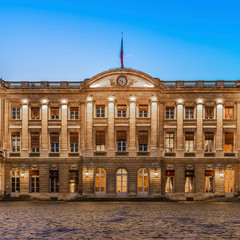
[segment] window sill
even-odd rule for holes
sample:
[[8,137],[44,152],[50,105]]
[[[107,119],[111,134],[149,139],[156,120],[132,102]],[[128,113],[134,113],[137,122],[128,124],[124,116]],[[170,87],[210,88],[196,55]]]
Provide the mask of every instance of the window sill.
[[204,157],[215,157],[215,153],[213,152],[205,152],[204,155]]
[[97,151],[99,152],[94,152],[94,155],[97,156],[106,156],[106,152]]
[[40,157],[40,153],[38,152],[31,152],[33,153],[29,153],[29,157]]
[[69,154],[68,152],[68,157],[79,157],[79,152],[70,152]]
[[115,152],[115,156],[128,156],[128,152]]
[[49,157],[59,157],[60,155],[60,153],[55,152],[51,152],[50,154],[49,152]]
[[225,152],[224,155],[224,157],[235,157],[235,153],[231,152]]
[[195,152],[185,152],[184,155],[184,157],[195,157]]
[[142,152],[137,152],[137,156],[149,156],[150,154],[150,152],[140,151]]
[[14,153],[9,153],[9,157],[20,157],[20,153],[18,153],[12,152]]
[[176,153],[174,152],[165,152],[164,156],[165,154],[165,157],[175,157],[176,155]]

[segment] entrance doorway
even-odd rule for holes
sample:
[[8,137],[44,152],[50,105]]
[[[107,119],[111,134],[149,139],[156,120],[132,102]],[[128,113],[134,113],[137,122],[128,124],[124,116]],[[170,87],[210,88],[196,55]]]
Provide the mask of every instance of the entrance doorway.
[[225,172],[224,185],[225,197],[233,197],[234,195],[234,171],[232,170],[226,170]]

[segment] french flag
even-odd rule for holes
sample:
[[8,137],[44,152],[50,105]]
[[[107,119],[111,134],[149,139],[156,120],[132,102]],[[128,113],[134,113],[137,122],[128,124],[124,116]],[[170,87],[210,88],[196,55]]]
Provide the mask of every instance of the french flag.
[[121,67],[122,69],[124,65],[123,64],[123,35],[122,33],[121,46],[120,56],[121,62]]

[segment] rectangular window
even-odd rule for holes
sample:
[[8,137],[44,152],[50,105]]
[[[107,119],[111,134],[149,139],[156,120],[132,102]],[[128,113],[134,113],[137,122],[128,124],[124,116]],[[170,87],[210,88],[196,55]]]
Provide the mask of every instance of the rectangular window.
[[205,152],[213,152],[214,135],[214,133],[210,132],[206,132],[205,135]]
[[214,192],[214,170],[206,170],[205,173],[205,192]]
[[118,151],[126,151],[126,131],[118,131],[117,134],[117,147]]
[[225,107],[225,119],[233,119],[233,107]]
[[15,120],[19,120],[20,118],[20,108],[18,107],[13,107],[12,110],[12,119]]
[[213,119],[214,117],[214,107],[206,107],[205,110],[205,119]]
[[32,120],[36,120],[40,119],[40,108],[38,107],[32,107],[31,110],[31,118]]
[[146,131],[140,131],[139,134],[139,140],[138,138],[139,146],[139,152],[147,152],[148,148],[148,132]]
[[78,107],[70,107],[70,119],[73,120],[79,119],[79,111]]
[[148,117],[148,105],[139,105],[139,117],[143,118]]
[[79,140],[78,136],[78,132],[71,132],[70,135],[70,151],[73,152],[78,152],[79,150],[79,143],[78,145]]
[[188,152],[193,152],[194,150],[194,133],[190,132],[186,132],[185,135],[185,151]]
[[40,145],[39,138],[39,133],[35,132],[37,133],[32,132],[31,135],[31,152],[39,152]]
[[12,133],[11,138],[12,136],[12,152],[20,152],[20,133]]
[[175,171],[173,170],[166,170],[165,173],[166,181],[165,188],[165,192],[168,193],[173,193],[174,191],[174,179]]
[[11,170],[11,192],[13,193],[20,192],[20,175],[19,170]]
[[96,151],[104,152],[105,150],[105,131],[97,131],[96,134]]
[[170,132],[167,132],[165,136],[165,151],[168,152],[174,152],[174,133]]
[[59,107],[51,107],[51,109],[50,113],[51,119],[56,120],[60,119],[59,118]]
[[174,107],[167,107],[166,110],[166,119],[174,119]]
[[70,193],[77,193],[78,191],[78,171],[76,170],[70,170],[69,173],[69,189]]
[[105,117],[105,106],[103,105],[99,105],[97,106],[96,107],[96,117],[103,118]]
[[127,117],[126,116],[126,105],[118,105],[118,117],[123,118]]
[[194,170],[186,170],[185,173],[185,193],[193,193],[194,189]]
[[194,117],[194,108],[192,107],[186,107],[185,110],[185,119],[193,119]]
[[51,133],[50,135],[51,151],[52,152],[59,152],[59,133]]
[[50,192],[53,193],[58,193],[59,191],[59,171],[57,170],[50,170]]
[[226,132],[225,135],[225,139],[224,152],[233,152],[233,147],[234,133],[232,132]]
[[37,170],[30,170],[30,192],[33,193],[39,193],[39,171]]

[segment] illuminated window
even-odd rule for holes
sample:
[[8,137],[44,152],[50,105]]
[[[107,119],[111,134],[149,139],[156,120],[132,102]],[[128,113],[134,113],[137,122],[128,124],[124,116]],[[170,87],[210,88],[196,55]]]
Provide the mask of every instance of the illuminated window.
[[233,119],[233,107],[225,107],[225,119]]
[[213,152],[214,135],[214,133],[210,132],[206,132],[205,135],[205,152]]
[[13,107],[12,110],[12,119],[15,120],[19,120],[20,118],[20,108],[18,107]]
[[31,135],[31,152],[39,152],[40,143],[39,140],[39,133],[37,132],[32,132]]
[[205,119],[213,119],[214,117],[214,107],[206,107],[205,110]]
[[214,192],[214,170],[206,170],[205,173],[205,192],[209,192],[208,193]]
[[32,107],[31,110],[31,118],[32,120],[36,120],[40,119],[40,108],[38,107]]
[[11,170],[11,191],[12,193],[16,193],[20,192],[20,174],[19,170],[15,169],[17,170]]
[[98,195],[105,195],[106,191],[106,172],[103,168],[99,168],[96,170],[95,177],[95,194]]
[[37,170],[30,170],[30,192],[33,193],[39,193],[39,171]]
[[79,119],[79,111],[78,107],[70,107],[70,119],[73,120]]
[[53,193],[58,193],[59,191],[59,171],[57,170],[50,170],[50,192]]
[[167,132],[165,136],[165,151],[168,152],[174,152],[174,133],[170,132]]
[[193,152],[194,150],[194,133],[190,132],[186,132],[185,135],[185,151],[188,152]]
[[146,105],[139,105],[139,117],[144,118],[144,117],[148,117],[148,106]]
[[127,171],[125,169],[121,168],[117,170],[116,175],[116,191],[118,196],[122,196],[127,195],[127,182],[128,184],[127,180],[128,178]]
[[142,168],[138,170],[138,194],[143,195],[141,194],[145,195],[148,194],[149,190],[149,177],[148,170],[146,168]]
[[51,133],[50,135],[51,151],[52,152],[59,152],[59,133]]
[[194,170],[186,170],[185,173],[185,193],[193,193],[194,189]]
[[123,118],[127,117],[126,116],[126,105],[118,105],[118,117]]
[[103,118],[105,117],[105,106],[103,105],[99,105],[97,106],[96,107],[96,117]]
[[226,132],[225,135],[225,139],[224,152],[233,152],[233,147],[234,133],[232,132]]
[[165,191],[167,193],[173,193],[174,191],[174,179],[175,171],[173,170],[166,170],[165,173],[166,178]]
[[78,136],[78,132],[71,132],[70,135],[70,151],[73,152],[78,152],[79,150]]
[[60,119],[59,118],[59,108],[57,107],[51,107],[51,109],[50,113],[51,119],[56,120]]
[[166,110],[166,119],[174,119],[174,107],[167,107]]
[[78,171],[76,170],[70,170],[69,173],[69,189],[70,193],[77,193],[78,191]]
[[139,152],[147,152],[148,148],[148,132],[146,131],[140,131],[139,133],[139,137],[138,135],[139,139],[138,138],[139,145]]
[[117,149],[119,152],[124,151],[126,151],[126,131],[118,131],[117,134]]
[[99,152],[104,152],[105,150],[105,131],[97,131],[96,134],[96,151]]
[[234,171],[230,170],[226,170],[225,172],[224,183],[225,187],[224,185],[225,193],[233,193],[234,187]]
[[11,138],[12,142],[12,152],[20,152],[20,133],[12,133],[11,137],[12,139]]
[[185,119],[193,119],[194,117],[194,108],[192,107],[186,107],[185,110]]

